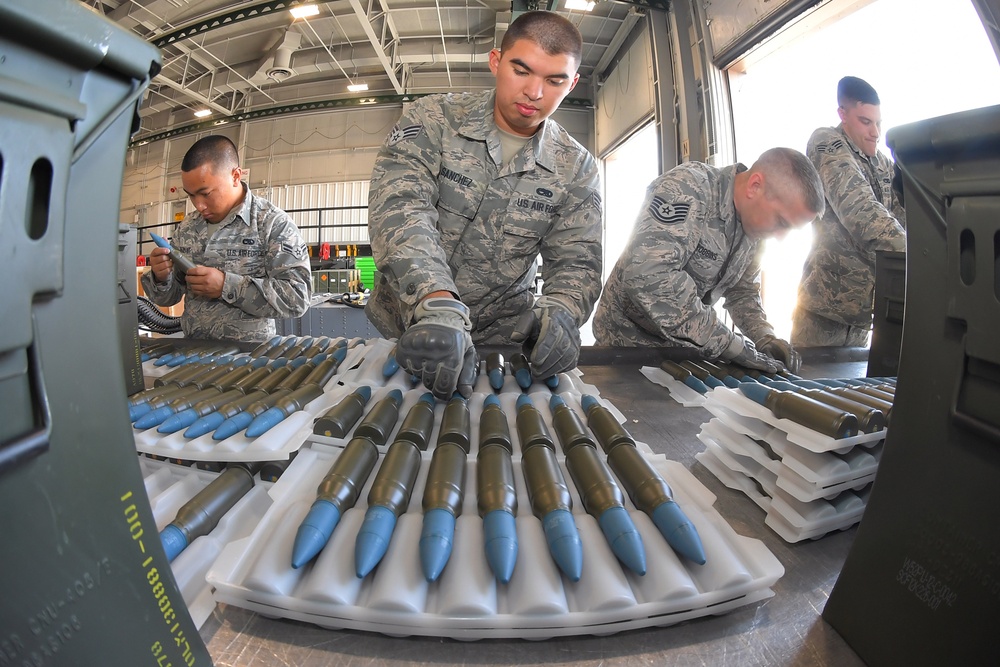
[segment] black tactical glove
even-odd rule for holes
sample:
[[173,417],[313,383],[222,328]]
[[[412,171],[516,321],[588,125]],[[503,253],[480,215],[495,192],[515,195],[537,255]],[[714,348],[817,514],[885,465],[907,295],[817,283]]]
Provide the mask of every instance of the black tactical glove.
[[542,296],[537,301],[533,309],[523,314],[511,335],[513,342],[522,344],[522,351],[529,361],[532,376],[543,380],[576,367],[579,358],[581,343],[580,332],[575,320],[566,307],[558,301],[550,297]]
[[801,356],[792,346],[789,342],[778,338],[773,335],[768,335],[763,337],[754,344],[758,351],[769,355],[774,358],[782,362],[790,373],[797,374],[800,370],[802,361]]
[[764,371],[772,374],[784,368],[782,363],[769,356],[758,351],[751,340],[737,333],[727,349],[722,352],[721,357],[726,360],[744,367]]
[[440,399],[449,401],[456,391],[467,398],[471,396],[478,368],[478,357],[470,335],[471,327],[468,307],[458,300],[442,297],[433,297],[422,300],[415,308],[416,321],[399,338],[396,349],[396,359],[406,371],[420,378],[424,386]]

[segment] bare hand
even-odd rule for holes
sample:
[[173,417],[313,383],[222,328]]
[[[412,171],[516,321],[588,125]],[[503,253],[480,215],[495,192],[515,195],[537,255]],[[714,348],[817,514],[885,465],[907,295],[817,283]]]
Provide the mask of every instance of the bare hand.
[[150,254],[150,266],[156,280],[160,282],[166,282],[173,268],[173,263],[169,255],[169,249],[160,247],[155,247]]
[[219,298],[222,293],[225,277],[225,273],[217,269],[200,265],[198,265],[191,269],[187,272],[185,277],[188,289],[190,293],[196,296],[210,298]]

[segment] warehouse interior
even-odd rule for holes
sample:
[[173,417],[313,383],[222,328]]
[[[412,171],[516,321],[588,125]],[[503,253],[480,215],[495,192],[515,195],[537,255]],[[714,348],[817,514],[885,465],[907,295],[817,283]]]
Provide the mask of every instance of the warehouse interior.
[[[829,56],[808,86],[790,64],[833,52],[836,25],[865,26],[899,11],[899,0],[628,0],[525,2],[434,0],[11,0],[0,16],[0,244],[7,287],[0,301],[0,497],[10,508],[0,613],[0,664],[342,665],[796,665],[995,664],[996,539],[1000,379],[997,199],[1000,187],[1000,5],[994,0],[920,4],[921,26],[938,26],[941,47],[920,53],[959,81],[950,94],[918,60],[843,72],[865,61]],[[835,104],[813,99],[847,73],[885,76],[879,91],[918,90],[897,112],[883,91],[886,125],[880,150],[906,169],[907,254],[880,259],[871,347],[803,349],[802,378],[860,391],[871,428],[820,425],[741,394],[734,376],[713,376],[687,349],[597,348],[588,321],[578,366],[555,387],[517,380],[510,348],[481,347],[483,369],[467,407],[462,479],[478,479],[492,395],[508,417],[518,499],[519,569],[504,582],[483,552],[483,526],[473,494],[460,495],[452,559],[438,580],[427,581],[418,564],[423,474],[375,573],[355,576],[352,555],[371,479],[317,560],[301,568],[287,563],[295,531],[352,439],[327,413],[383,404],[393,389],[403,392],[398,417],[428,410],[432,422],[414,456],[422,472],[443,445],[451,402],[422,403],[420,388],[390,368],[396,342],[381,336],[362,308],[377,277],[368,230],[369,193],[375,160],[406,105],[428,95],[492,89],[489,57],[517,16],[536,9],[559,13],[579,29],[584,41],[579,83],[552,117],[598,160],[604,186],[603,279],[623,251],[650,180],[683,163],[748,164],[770,145],[804,146],[809,129],[836,121]],[[217,133],[236,144],[248,188],[290,214],[308,248],[313,301],[305,316],[279,321],[269,344],[208,344],[178,335],[184,304],[160,308],[145,299],[140,282],[154,248],[195,210],[181,183],[181,161],[196,140]],[[240,435],[222,444],[140,428],[132,411],[176,370],[213,355],[263,363],[326,373],[314,393],[282,406],[284,422],[258,437]],[[567,480],[586,561],[576,578],[551,559],[524,462],[530,437],[520,431],[523,396],[533,400]],[[626,491],[621,500],[643,537],[648,568],[628,567],[605,539],[562,437],[567,421],[579,426]],[[629,469],[615,468],[605,431],[624,437],[685,511],[704,544],[706,564],[685,556],[628,488]],[[767,247],[762,298],[780,336],[788,337],[796,284],[812,232],[807,228]],[[164,555],[165,534],[199,512],[217,517],[178,554]],[[916,51],[922,32],[884,25],[844,49],[855,56],[869,39]],[[235,503],[222,510],[203,494],[222,480]],[[501,383],[493,386],[488,353],[499,360]],[[393,438],[371,447],[383,462]]]

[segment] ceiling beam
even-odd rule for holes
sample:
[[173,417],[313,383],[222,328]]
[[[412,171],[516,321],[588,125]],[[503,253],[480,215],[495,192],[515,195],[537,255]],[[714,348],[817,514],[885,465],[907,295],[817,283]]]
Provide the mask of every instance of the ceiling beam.
[[368,17],[366,12],[358,0],[349,0],[350,4],[375,51],[375,52],[393,87],[398,95],[402,95],[404,90],[402,85],[396,75],[394,66],[390,61]]

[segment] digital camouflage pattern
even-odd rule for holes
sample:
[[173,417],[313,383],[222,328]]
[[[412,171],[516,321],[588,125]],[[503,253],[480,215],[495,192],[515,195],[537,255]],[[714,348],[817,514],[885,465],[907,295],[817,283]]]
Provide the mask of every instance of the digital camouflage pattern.
[[187,294],[185,282],[172,271],[165,284],[156,282],[151,270],[142,275],[142,284],[147,296],[157,305],[170,306],[186,299],[180,323],[187,338],[247,341],[265,341],[276,334],[274,318],[300,317],[308,309],[311,295],[309,258],[305,244],[296,226],[289,216],[270,202],[254,195],[244,183],[244,202],[218,224],[208,224],[199,212],[190,213],[172,235],[171,246],[189,257],[195,265],[203,265],[224,271],[226,275],[221,298],[211,299]]
[[747,168],[740,164],[720,169],[692,161],[678,166],[651,183],[628,245],[610,274],[592,326],[599,346],[659,346],[700,348],[707,357],[720,357],[737,335],[719,319],[712,305],[725,296],[724,306],[742,332],[753,341],[774,333],[766,319],[760,296],[760,244],[745,235],[734,205],[735,174]]
[[422,297],[436,290],[451,290],[471,309],[472,336],[475,343],[508,344],[518,317],[532,306],[537,254],[542,256],[545,280],[542,292],[566,304],[578,326],[587,320],[600,293],[602,216],[599,174],[596,160],[559,125],[549,118],[508,165],[503,166],[500,136],[493,117],[494,92],[426,96],[404,107],[403,115],[384,143],[374,166],[369,199],[369,230],[374,259],[382,277],[366,307],[368,317],[385,337],[398,337],[413,320],[414,308]]
[[[816,129],[807,144],[807,155],[816,167],[824,184],[826,211],[822,217],[813,222],[814,237],[812,247],[806,259],[799,288],[792,337],[793,345],[812,346],[837,344],[828,341],[847,336],[847,327],[859,327],[867,331],[871,328],[874,294],[875,251],[880,250],[905,251],[905,215],[892,187],[892,162],[880,152],[870,159],[852,143],[841,126]],[[803,310],[841,325],[842,331],[823,333],[831,327],[808,326]]]
[[871,327],[856,327],[837,322],[803,309],[797,309],[794,314],[794,318],[792,335],[793,339],[810,341],[802,347],[867,347]]

